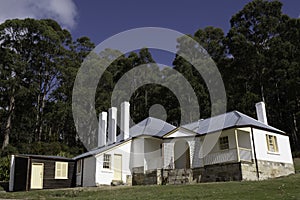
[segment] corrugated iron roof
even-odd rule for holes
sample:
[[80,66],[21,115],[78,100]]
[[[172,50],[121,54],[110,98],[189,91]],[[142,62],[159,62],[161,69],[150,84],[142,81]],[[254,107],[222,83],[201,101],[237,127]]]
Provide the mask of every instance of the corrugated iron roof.
[[128,139],[124,141],[120,141],[115,143],[100,147],[95,148],[87,152],[77,156],[72,159],[78,159],[91,156],[98,154],[112,148],[124,143],[125,142],[131,140],[129,139]]
[[75,159],[71,158],[68,158],[59,156],[47,155],[42,155],[26,154],[18,154],[15,156],[22,157],[26,157],[35,158],[44,159],[59,160],[67,160],[72,161]]
[[[216,132],[217,131],[235,127],[246,127],[246,126],[258,128],[265,130],[269,130],[274,132],[283,134],[284,132],[269,125],[267,125],[257,120],[237,111],[234,111],[227,113],[216,116],[181,126],[186,129],[190,130],[200,135]],[[155,137],[162,137],[170,132],[176,128],[176,127],[162,120],[151,117],[148,117],[139,123],[130,128],[130,133],[131,137],[126,140],[127,141],[135,137],[143,136],[143,135]],[[74,157],[74,159],[78,159],[98,154],[121,144],[125,141],[120,141],[113,144],[94,149],[78,156]]]
[[78,159],[98,154],[123,143],[124,142],[136,137],[145,135],[146,136],[161,137],[176,128],[176,127],[162,120],[156,118],[150,117],[149,117],[135,125],[131,127],[129,131],[130,133],[130,138],[124,141],[119,141],[115,143],[105,146],[98,148],[96,148],[90,151],[75,157],[74,158],[74,159]]
[[182,127],[193,131],[201,135],[233,127],[246,127],[244,126],[254,127],[266,130],[269,130],[278,133],[284,133],[284,132],[269,125],[267,125],[255,119],[237,111],[233,111],[228,113],[227,113],[216,116],[188,124],[182,126]]
[[152,136],[161,137],[166,134],[175,129],[176,127],[162,120],[156,118],[150,117],[148,117],[139,123],[130,128],[130,134],[132,137],[136,137],[141,135],[145,135]]

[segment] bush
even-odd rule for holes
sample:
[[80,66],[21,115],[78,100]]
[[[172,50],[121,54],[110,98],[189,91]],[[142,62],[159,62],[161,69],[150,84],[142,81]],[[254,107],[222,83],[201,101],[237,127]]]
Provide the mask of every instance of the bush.
[[10,167],[10,156],[6,155],[8,156],[2,157],[0,157],[0,181],[9,181]]
[[18,152],[17,148],[9,144],[9,145],[5,147],[3,151],[2,150],[0,156],[3,157],[8,156],[14,154],[18,154]]
[[294,158],[300,158],[300,151],[296,151],[292,153]]

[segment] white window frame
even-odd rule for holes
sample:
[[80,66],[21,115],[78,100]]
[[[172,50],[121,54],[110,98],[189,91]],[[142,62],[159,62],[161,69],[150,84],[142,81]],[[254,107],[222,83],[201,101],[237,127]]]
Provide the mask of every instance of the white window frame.
[[268,152],[275,153],[279,153],[277,138],[275,135],[266,134],[266,140]]
[[[55,162],[55,179],[68,179],[68,162]],[[65,173],[62,172],[65,170]]]
[[103,154],[103,167],[102,165],[103,169],[111,169],[111,161],[112,157],[111,154]]

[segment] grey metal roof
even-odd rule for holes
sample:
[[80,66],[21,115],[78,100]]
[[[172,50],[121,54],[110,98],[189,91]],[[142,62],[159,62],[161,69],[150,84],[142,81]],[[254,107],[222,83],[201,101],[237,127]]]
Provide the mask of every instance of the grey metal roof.
[[257,120],[237,111],[234,111],[227,113],[216,116],[188,124],[182,126],[182,127],[193,131],[201,135],[221,130],[233,127],[247,127],[245,126],[260,128],[260,129],[269,130],[278,133],[284,133],[284,132],[269,125],[267,125]]
[[175,129],[176,127],[162,120],[156,118],[150,117],[148,117],[139,123],[130,128],[130,134],[132,137],[136,137],[141,135],[145,135],[161,137],[166,134]]
[[72,159],[76,159],[75,160],[82,158],[92,156],[100,153],[110,149],[123,143],[126,141],[131,140],[129,139],[128,139],[124,141],[121,141],[108,145],[100,147],[95,148],[87,152],[77,156]]
[[130,138],[124,141],[119,141],[115,143],[105,146],[98,148],[96,148],[90,151],[75,157],[74,158],[74,159],[78,159],[98,154],[121,144],[126,141],[130,140],[131,138],[146,135],[144,136],[161,137],[164,135],[175,129],[176,127],[162,120],[156,118],[150,117],[149,117],[135,125],[131,127],[129,131],[130,133]]
[[[257,120],[237,111],[233,111],[228,113],[227,113],[216,116],[181,126],[186,129],[193,131],[199,135],[203,135],[209,133],[234,127],[254,127],[259,128],[265,130],[269,130],[278,133],[284,133],[284,132],[269,125],[267,125]],[[176,127],[162,120],[151,117],[148,117],[139,123],[130,128],[130,138],[126,140],[127,141],[135,137],[146,135],[147,136],[158,137],[162,137],[176,128]],[[74,159],[78,159],[98,154],[121,144],[125,141],[120,141],[113,144],[94,149],[78,156],[74,157]]]
[[18,154],[15,156],[22,157],[26,157],[35,158],[44,159],[59,160],[68,160],[70,161],[74,159],[72,158],[68,158],[59,156],[47,155],[42,155],[26,154]]

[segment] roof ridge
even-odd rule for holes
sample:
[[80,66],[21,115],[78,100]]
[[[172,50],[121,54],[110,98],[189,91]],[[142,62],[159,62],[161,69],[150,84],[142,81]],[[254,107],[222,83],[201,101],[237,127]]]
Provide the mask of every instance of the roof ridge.
[[149,119],[151,117],[147,117],[146,120],[145,126],[143,128],[142,134],[146,133],[145,132],[145,130],[148,125]]
[[240,112],[236,110],[233,111],[233,112],[238,118],[235,123],[235,125],[239,125],[238,124],[242,117],[240,114]]

